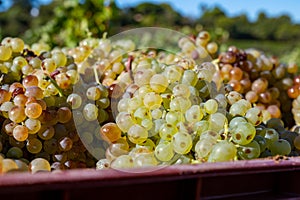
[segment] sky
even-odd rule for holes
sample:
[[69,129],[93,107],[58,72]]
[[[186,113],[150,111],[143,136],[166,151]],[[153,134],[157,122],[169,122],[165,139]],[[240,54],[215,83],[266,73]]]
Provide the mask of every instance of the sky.
[[217,5],[225,11],[228,16],[235,16],[243,13],[248,16],[249,20],[253,21],[256,20],[256,17],[259,12],[264,11],[267,15],[272,17],[276,17],[283,14],[286,14],[290,16],[293,22],[300,23],[300,0],[116,0],[117,5],[121,8],[129,6],[133,6],[143,2],[161,3],[166,2],[170,4],[176,11],[180,12],[183,16],[199,17],[201,13],[200,4],[205,4],[209,9]]
[[[290,16],[293,22],[300,23],[300,0],[115,0],[117,4],[120,8],[124,8],[130,6],[134,6],[140,3],[145,2],[149,2],[158,4],[161,3],[169,3],[173,8],[184,16],[193,17],[199,17],[201,14],[200,4],[206,5],[209,9],[215,6],[218,6],[225,11],[226,14],[231,17],[242,14],[246,14],[251,21],[255,21],[256,17],[259,12],[264,11],[268,16],[272,17],[276,17],[283,14],[286,14]],[[4,7],[9,7],[11,0],[3,0]],[[38,0],[41,4],[46,4],[52,1],[51,0]]]

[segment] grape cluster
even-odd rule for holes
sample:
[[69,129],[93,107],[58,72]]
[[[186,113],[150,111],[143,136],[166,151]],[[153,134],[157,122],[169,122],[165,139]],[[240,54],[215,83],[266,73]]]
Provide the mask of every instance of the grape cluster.
[[[300,149],[299,127],[294,125],[292,113],[298,126],[299,120],[299,76],[295,76],[298,66],[280,64],[276,58],[266,56],[261,52],[254,50],[242,50],[232,46],[225,52],[218,53],[218,45],[212,41],[209,32],[202,31],[194,38],[183,37],[177,41],[180,52],[173,53],[159,49],[147,48],[138,48],[136,42],[128,39],[112,40],[105,38],[87,38],[74,48],[55,48],[51,50],[43,44],[26,45],[21,39],[8,37],[3,39],[0,46],[0,172],[21,171],[29,171],[33,172],[92,167],[100,169],[112,168],[119,169],[138,167],[161,166],[173,164],[215,162],[258,158],[278,155],[298,156]],[[211,57],[218,59],[212,61]]]
[[1,53],[0,57],[1,75],[0,101],[1,121],[1,125],[0,146],[3,172],[14,170],[25,171],[29,170],[33,172],[42,171],[49,171],[52,169],[63,169],[94,166],[95,160],[86,150],[79,137],[73,121],[72,106],[67,100],[68,95],[72,94],[72,87],[78,80],[77,66],[72,57],[62,51],[57,49],[50,51],[46,51],[37,56],[33,51],[24,48],[24,42],[18,38],[11,38],[7,37],[1,41]]
[[[300,76],[298,75],[297,75],[293,78],[293,82],[292,86],[289,87],[287,91],[288,96],[292,99],[292,112],[295,122],[296,125],[300,125],[300,111],[299,113],[300,105]],[[289,65],[293,65],[295,66],[297,65],[291,64]]]
[[277,58],[273,57],[268,57],[262,52],[252,49],[245,50],[239,49],[234,46],[230,46],[226,52],[219,53],[218,62],[219,69],[217,77],[222,79],[224,83],[229,85],[236,91],[243,94],[244,98],[263,111],[265,120],[272,118],[281,118],[290,129],[294,123],[293,117],[291,113],[292,102],[290,96],[287,91],[293,84],[293,76],[297,73],[298,67],[292,64],[288,65],[279,62]]

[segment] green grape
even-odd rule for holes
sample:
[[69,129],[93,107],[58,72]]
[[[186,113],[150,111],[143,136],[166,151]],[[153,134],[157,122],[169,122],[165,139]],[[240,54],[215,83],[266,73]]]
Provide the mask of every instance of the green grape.
[[52,138],[43,142],[43,147],[44,151],[50,154],[54,154],[58,149],[58,147],[57,140],[54,138]]
[[211,114],[216,113],[218,109],[218,104],[216,100],[214,99],[210,99],[206,101],[203,106],[204,106],[204,109],[206,113]]
[[236,144],[244,145],[248,144],[252,141],[256,134],[256,132],[255,127],[250,123],[246,122],[242,122],[237,126],[231,130],[232,138],[233,142],[238,143]]
[[169,111],[166,115],[166,117],[165,118],[167,123],[174,125],[179,124],[177,123],[181,122],[185,120],[183,113],[178,111]]
[[205,120],[201,120],[201,121],[196,122],[193,127],[193,131],[196,131],[198,135],[200,135],[204,132],[208,130],[210,125],[209,121]]
[[11,47],[5,46],[0,46],[0,61],[4,61],[8,60],[11,56],[12,55],[12,51]]
[[163,111],[160,109],[158,108],[153,110],[152,109],[151,114],[153,119],[160,119],[162,116],[163,115]]
[[156,159],[154,155],[154,153],[140,153],[142,154],[137,154],[134,159],[134,167],[144,167],[155,166],[159,163],[158,162]]
[[87,98],[94,101],[98,100],[101,96],[101,92],[99,88],[95,86],[91,86],[93,87],[89,87],[86,92],[86,94]]
[[196,158],[201,160],[202,159],[207,158],[208,154],[209,155],[213,148],[216,143],[216,140],[215,140],[211,138],[202,138],[204,139],[200,139],[196,144],[195,147],[195,151],[196,155],[195,153]]
[[151,89],[155,92],[160,93],[164,92],[168,86],[168,80],[164,75],[160,74],[155,74],[151,77],[150,81],[150,85]]
[[57,68],[55,61],[53,58],[47,58],[43,60],[41,64],[43,70],[47,72],[47,73],[51,73],[52,72]]
[[95,104],[89,103],[85,105],[83,109],[83,114],[84,118],[88,121],[93,121],[97,119],[98,115],[98,109]]
[[191,150],[192,146],[192,136],[187,133],[182,132],[178,132],[174,135],[173,136],[172,143],[174,151],[179,154],[186,154]]
[[17,147],[11,147],[6,154],[6,157],[9,158],[18,159],[23,157],[23,152],[21,148]]
[[192,123],[197,122],[201,120],[202,120],[203,116],[203,114],[202,110],[201,110],[199,105],[192,105],[185,113],[185,117],[186,121]]
[[169,83],[173,83],[178,82],[181,78],[182,74],[182,70],[179,66],[173,65],[169,65],[171,66],[166,67],[164,71],[163,72],[164,76],[166,77],[169,82]]
[[247,120],[243,117],[235,117],[231,119],[229,125],[230,128],[234,128],[238,126],[240,124],[238,123],[247,122]]
[[151,69],[144,69],[146,68],[141,69],[139,68],[135,74],[134,77],[134,83],[140,87],[143,86],[148,85],[150,82],[151,77],[155,74],[154,73]]
[[256,135],[253,140],[254,140],[259,144],[260,148],[260,152],[262,152],[266,150],[268,146],[267,143],[266,139],[262,136],[260,135]]
[[228,121],[225,115],[221,113],[214,113],[209,116],[209,129],[214,130],[212,131],[216,131],[218,132],[228,126]]
[[189,99],[188,98],[184,98],[184,97],[179,96],[174,98],[170,101],[170,111],[178,111],[184,113],[191,107],[191,103]]
[[129,99],[127,111],[129,112],[133,112],[138,108],[143,105],[143,102],[141,98],[136,96],[134,97]]
[[172,143],[170,142],[164,141],[166,142],[162,142],[155,147],[155,155],[158,160],[164,162],[170,161],[174,156],[174,153]]
[[12,38],[10,44],[10,46],[13,52],[22,52],[24,47],[24,41],[22,39],[18,38]]
[[174,96],[176,97],[180,96],[185,98],[189,98],[190,96],[190,90],[188,85],[182,84],[177,84],[173,87],[172,91]]
[[150,92],[144,95],[144,97],[143,102],[146,107],[152,110],[159,108],[161,106],[162,102],[163,101],[161,96],[160,95],[153,92]]
[[134,166],[134,161],[132,157],[128,155],[121,155],[111,162],[110,166],[112,167],[110,168],[116,169],[129,168],[133,168]]
[[269,148],[271,152],[271,153],[273,156],[278,155],[289,155],[291,151],[291,147],[288,141],[287,141],[283,139],[279,139],[275,141],[270,144]]
[[261,135],[262,134],[266,140],[267,144],[269,145],[274,142],[279,140],[279,134],[275,129],[271,128],[266,128],[262,131]]
[[232,105],[242,99],[242,95],[239,93],[235,91],[233,91],[229,92],[226,96],[227,102],[231,105]]
[[68,96],[66,101],[70,104],[71,104],[72,108],[72,109],[76,109],[80,107],[82,103],[82,99],[81,96],[75,93],[73,93]]
[[148,131],[143,127],[137,124],[134,124],[134,125],[130,127],[127,133],[128,137],[130,141],[136,144],[139,144],[145,141],[148,137]]
[[246,113],[245,117],[247,120],[247,121],[251,123],[255,126],[259,125],[262,121],[263,120],[263,116],[262,112],[259,108],[253,107],[255,108],[250,108]]
[[99,159],[101,160],[97,161],[96,166],[96,170],[108,169],[110,166],[110,162],[106,159]]
[[195,86],[197,82],[197,77],[196,73],[192,70],[184,70],[181,81],[182,84],[188,85]]
[[230,108],[229,111],[229,113],[233,116],[245,116],[246,113],[248,109],[246,105],[242,103],[239,102],[241,101],[236,101],[238,102],[233,103]]
[[35,138],[30,138],[27,140],[26,147],[28,151],[29,152],[33,154],[35,154],[39,153],[42,149],[43,145],[42,147],[42,143],[39,139]]
[[230,142],[229,142],[225,140],[219,142],[214,145],[212,150],[208,158],[208,162],[217,162],[230,161],[235,159],[237,153],[237,149],[235,145]]
[[138,108],[137,108],[134,113],[133,115],[135,119],[137,122],[138,123],[140,124],[142,120],[147,119],[151,120],[152,119],[151,114],[151,113],[147,107],[143,106],[142,106]]
[[245,159],[243,160],[250,159],[254,159],[259,157],[261,152],[260,148],[260,144],[255,140],[252,140],[249,144],[241,146],[240,145],[237,149],[237,155],[238,155],[240,159]]
[[136,125],[136,123],[130,114],[126,112],[120,112],[116,117],[116,123],[123,133],[124,132],[128,132],[129,128],[133,126],[135,123]]
[[178,131],[177,127],[173,125],[168,123],[163,123],[165,124],[162,124],[159,130],[159,134],[162,139],[164,140],[171,141],[172,138],[174,134],[178,132]]
[[61,67],[61,66],[65,66],[67,63],[67,58],[65,54],[63,52],[59,51],[54,51],[56,52],[53,52],[51,57],[54,61],[56,66]]

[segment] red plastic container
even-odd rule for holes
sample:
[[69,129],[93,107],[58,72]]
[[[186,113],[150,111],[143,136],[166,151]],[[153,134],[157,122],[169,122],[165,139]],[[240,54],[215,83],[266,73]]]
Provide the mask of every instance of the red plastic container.
[[300,199],[300,187],[298,183],[300,179],[300,158],[294,156],[293,158],[265,159],[216,163],[209,163],[193,165],[179,165],[167,167],[142,173],[117,171],[112,169],[106,170],[82,169],[71,170],[48,173],[44,172],[35,174],[23,173],[18,173],[4,174],[0,176],[0,199],[29,199],[33,200],[38,199],[61,199],[65,200],[72,199],[132,199],[154,200],[165,199],[260,199]]

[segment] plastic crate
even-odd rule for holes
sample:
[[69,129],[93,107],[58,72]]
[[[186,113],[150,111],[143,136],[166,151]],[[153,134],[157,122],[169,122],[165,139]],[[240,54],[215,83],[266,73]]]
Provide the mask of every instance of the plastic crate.
[[106,170],[84,169],[69,170],[47,173],[43,172],[34,174],[24,173],[14,173],[4,174],[0,176],[0,199],[28,199],[32,200],[39,199],[53,199],[57,200],[80,199],[130,199],[157,200],[162,199],[166,200],[171,199],[250,199],[300,199],[300,191],[299,187],[300,173],[300,157],[274,160],[270,159],[261,159],[255,160],[199,164],[195,165],[178,165],[170,166],[149,172],[137,173],[124,172],[111,169]]

